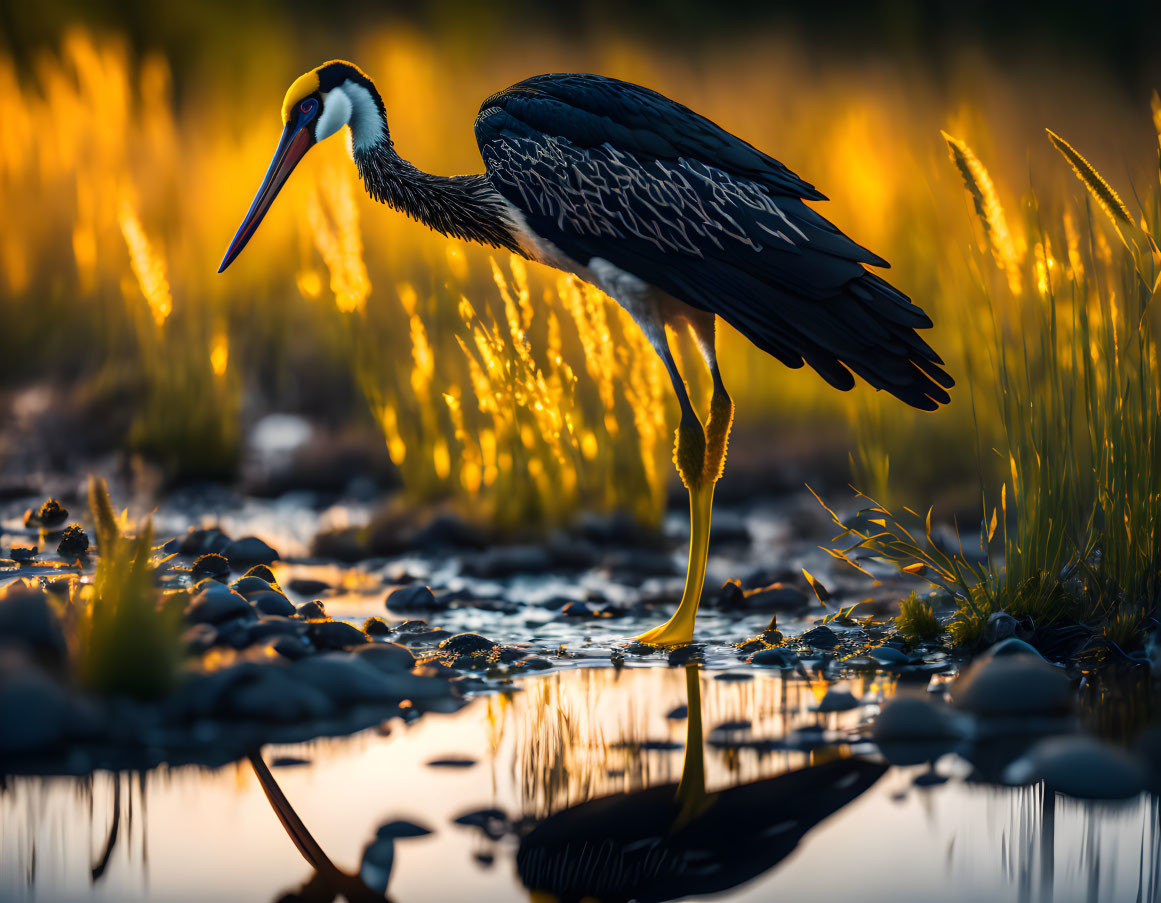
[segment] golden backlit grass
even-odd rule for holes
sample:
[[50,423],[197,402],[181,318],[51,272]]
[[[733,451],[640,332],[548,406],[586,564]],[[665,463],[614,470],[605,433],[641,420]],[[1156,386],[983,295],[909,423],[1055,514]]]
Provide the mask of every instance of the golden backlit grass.
[[[625,508],[654,523],[662,510],[676,410],[662,372],[634,326],[603,296],[554,272],[444,239],[365,197],[341,139],[326,141],[305,158],[246,251],[222,277],[215,269],[263,174],[279,132],[278,104],[287,83],[323,56],[289,60],[285,48],[256,37],[250,57],[183,74],[179,107],[167,62],[155,54],[133,59],[119,39],[75,31],[24,71],[0,56],[0,95],[5,97],[5,128],[0,136],[0,200],[10,221],[0,242],[0,313],[11,326],[0,338],[6,381],[62,357],[84,372],[111,371],[138,388],[131,443],[175,471],[222,473],[236,461],[242,391],[307,382],[345,368],[353,374],[413,498],[453,497],[472,513],[507,524],[565,519],[580,507]],[[895,265],[889,276],[931,314],[938,327],[929,337],[959,382],[950,410],[920,415],[863,387],[843,396],[808,371],[789,372],[726,328],[720,339],[724,376],[737,405],[738,433],[759,432],[772,443],[846,423],[858,483],[884,497],[914,503],[939,494],[964,507],[982,462],[994,484],[1005,474],[1003,417],[993,402],[999,349],[1037,322],[1042,284],[1073,265],[1075,241],[1063,235],[1037,240],[1027,209],[1010,201],[1026,179],[1029,99],[1112,147],[1128,119],[1090,72],[1011,77],[965,55],[947,64],[957,75],[939,90],[897,64],[832,60],[822,68],[786,40],[760,33],[747,42],[675,53],[608,35],[606,40],[569,44],[545,35],[513,34],[510,46],[480,48],[401,27],[369,32],[345,53],[378,80],[399,152],[423,168],[446,173],[480,169],[470,125],[482,97],[539,71],[600,71],[660,88],[779,157],[834,199],[820,210]],[[996,223],[1007,210],[1006,233],[976,230],[964,215],[962,184],[946,163],[941,128],[986,151],[996,186],[985,203]],[[997,254],[1011,283],[994,329],[973,245]],[[705,399],[708,382],[686,337],[677,344],[695,398]],[[1056,209],[1066,183],[1052,180],[1037,189],[1041,203]],[[1031,261],[1014,286],[1015,259]]]

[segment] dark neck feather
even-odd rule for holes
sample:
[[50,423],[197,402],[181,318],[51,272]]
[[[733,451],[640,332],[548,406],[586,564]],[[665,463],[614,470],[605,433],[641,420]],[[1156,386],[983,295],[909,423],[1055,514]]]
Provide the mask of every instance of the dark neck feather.
[[505,220],[503,202],[484,175],[470,175],[446,177],[426,173],[400,157],[395,151],[389,137],[366,148],[355,147],[354,158],[368,195],[445,235],[519,253],[520,248]]

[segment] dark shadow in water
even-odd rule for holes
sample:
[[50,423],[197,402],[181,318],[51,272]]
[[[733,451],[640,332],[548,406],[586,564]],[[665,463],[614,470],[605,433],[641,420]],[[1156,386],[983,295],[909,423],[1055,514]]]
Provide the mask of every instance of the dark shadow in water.
[[[340,895],[352,903],[375,901],[381,903],[386,899],[383,893],[378,893],[367,886],[359,875],[349,875],[333,864],[292,807],[260,755],[256,753],[248,757],[255,774],[270,804],[293,843],[305,860],[315,871],[309,880],[299,888],[279,898],[284,903],[299,901],[306,903],[329,903]],[[386,886],[390,867],[382,882]]]
[[570,903],[587,898],[607,903],[634,900],[650,903],[725,891],[764,873],[785,859],[812,828],[859,797],[888,770],[886,765],[853,758],[839,759],[714,793],[705,792],[699,677],[696,665],[687,666],[688,720],[686,754],[680,782],[588,801],[549,816],[522,838],[516,857],[520,881],[538,898]]

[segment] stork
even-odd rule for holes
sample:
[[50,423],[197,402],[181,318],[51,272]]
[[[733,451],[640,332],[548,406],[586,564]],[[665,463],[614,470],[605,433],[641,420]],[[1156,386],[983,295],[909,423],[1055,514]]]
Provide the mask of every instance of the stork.
[[[382,99],[372,80],[352,62],[330,61],[300,76],[288,89],[282,106],[283,132],[268,171],[218,270],[223,272],[247,244],[296,165],[312,146],[348,126],[353,160],[370,196],[448,236],[508,251],[573,274],[599,288],[628,310],[665,364],[680,406],[673,458],[690,498],[689,560],[683,596],[671,620],[637,638],[644,643],[665,646],[690,643],[705,576],[714,485],[722,473],[734,411],[714,351],[718,316],[791,369],[807,364],[837,390],[850,390],[858,377],[916,408],[931,411],[950,401],[951,377],[941,368],[942,360],[915,331],[933,326],[925,312],[866,266],[887,267],[887,261],[856,243],[804,202],[827,200],[823,194],[776,160],[697,113],[651,89],[590,73],[533,76],[485,99],[473,125],[486,172],[448,177],[427,174],[399,156],[393,145]],[[667,330],[689,329],[710,371],[713,387],[706,426],[701,423],[668,344]]]

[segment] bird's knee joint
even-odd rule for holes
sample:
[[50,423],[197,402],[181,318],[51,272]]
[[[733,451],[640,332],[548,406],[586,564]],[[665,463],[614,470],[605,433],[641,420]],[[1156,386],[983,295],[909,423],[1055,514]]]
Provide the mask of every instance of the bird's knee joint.
[[701,485],[706,455],[706,435],[696,416],[683,416],[676,431],[676,439],[674,451],[674,462],[683,483],[689,490]]

